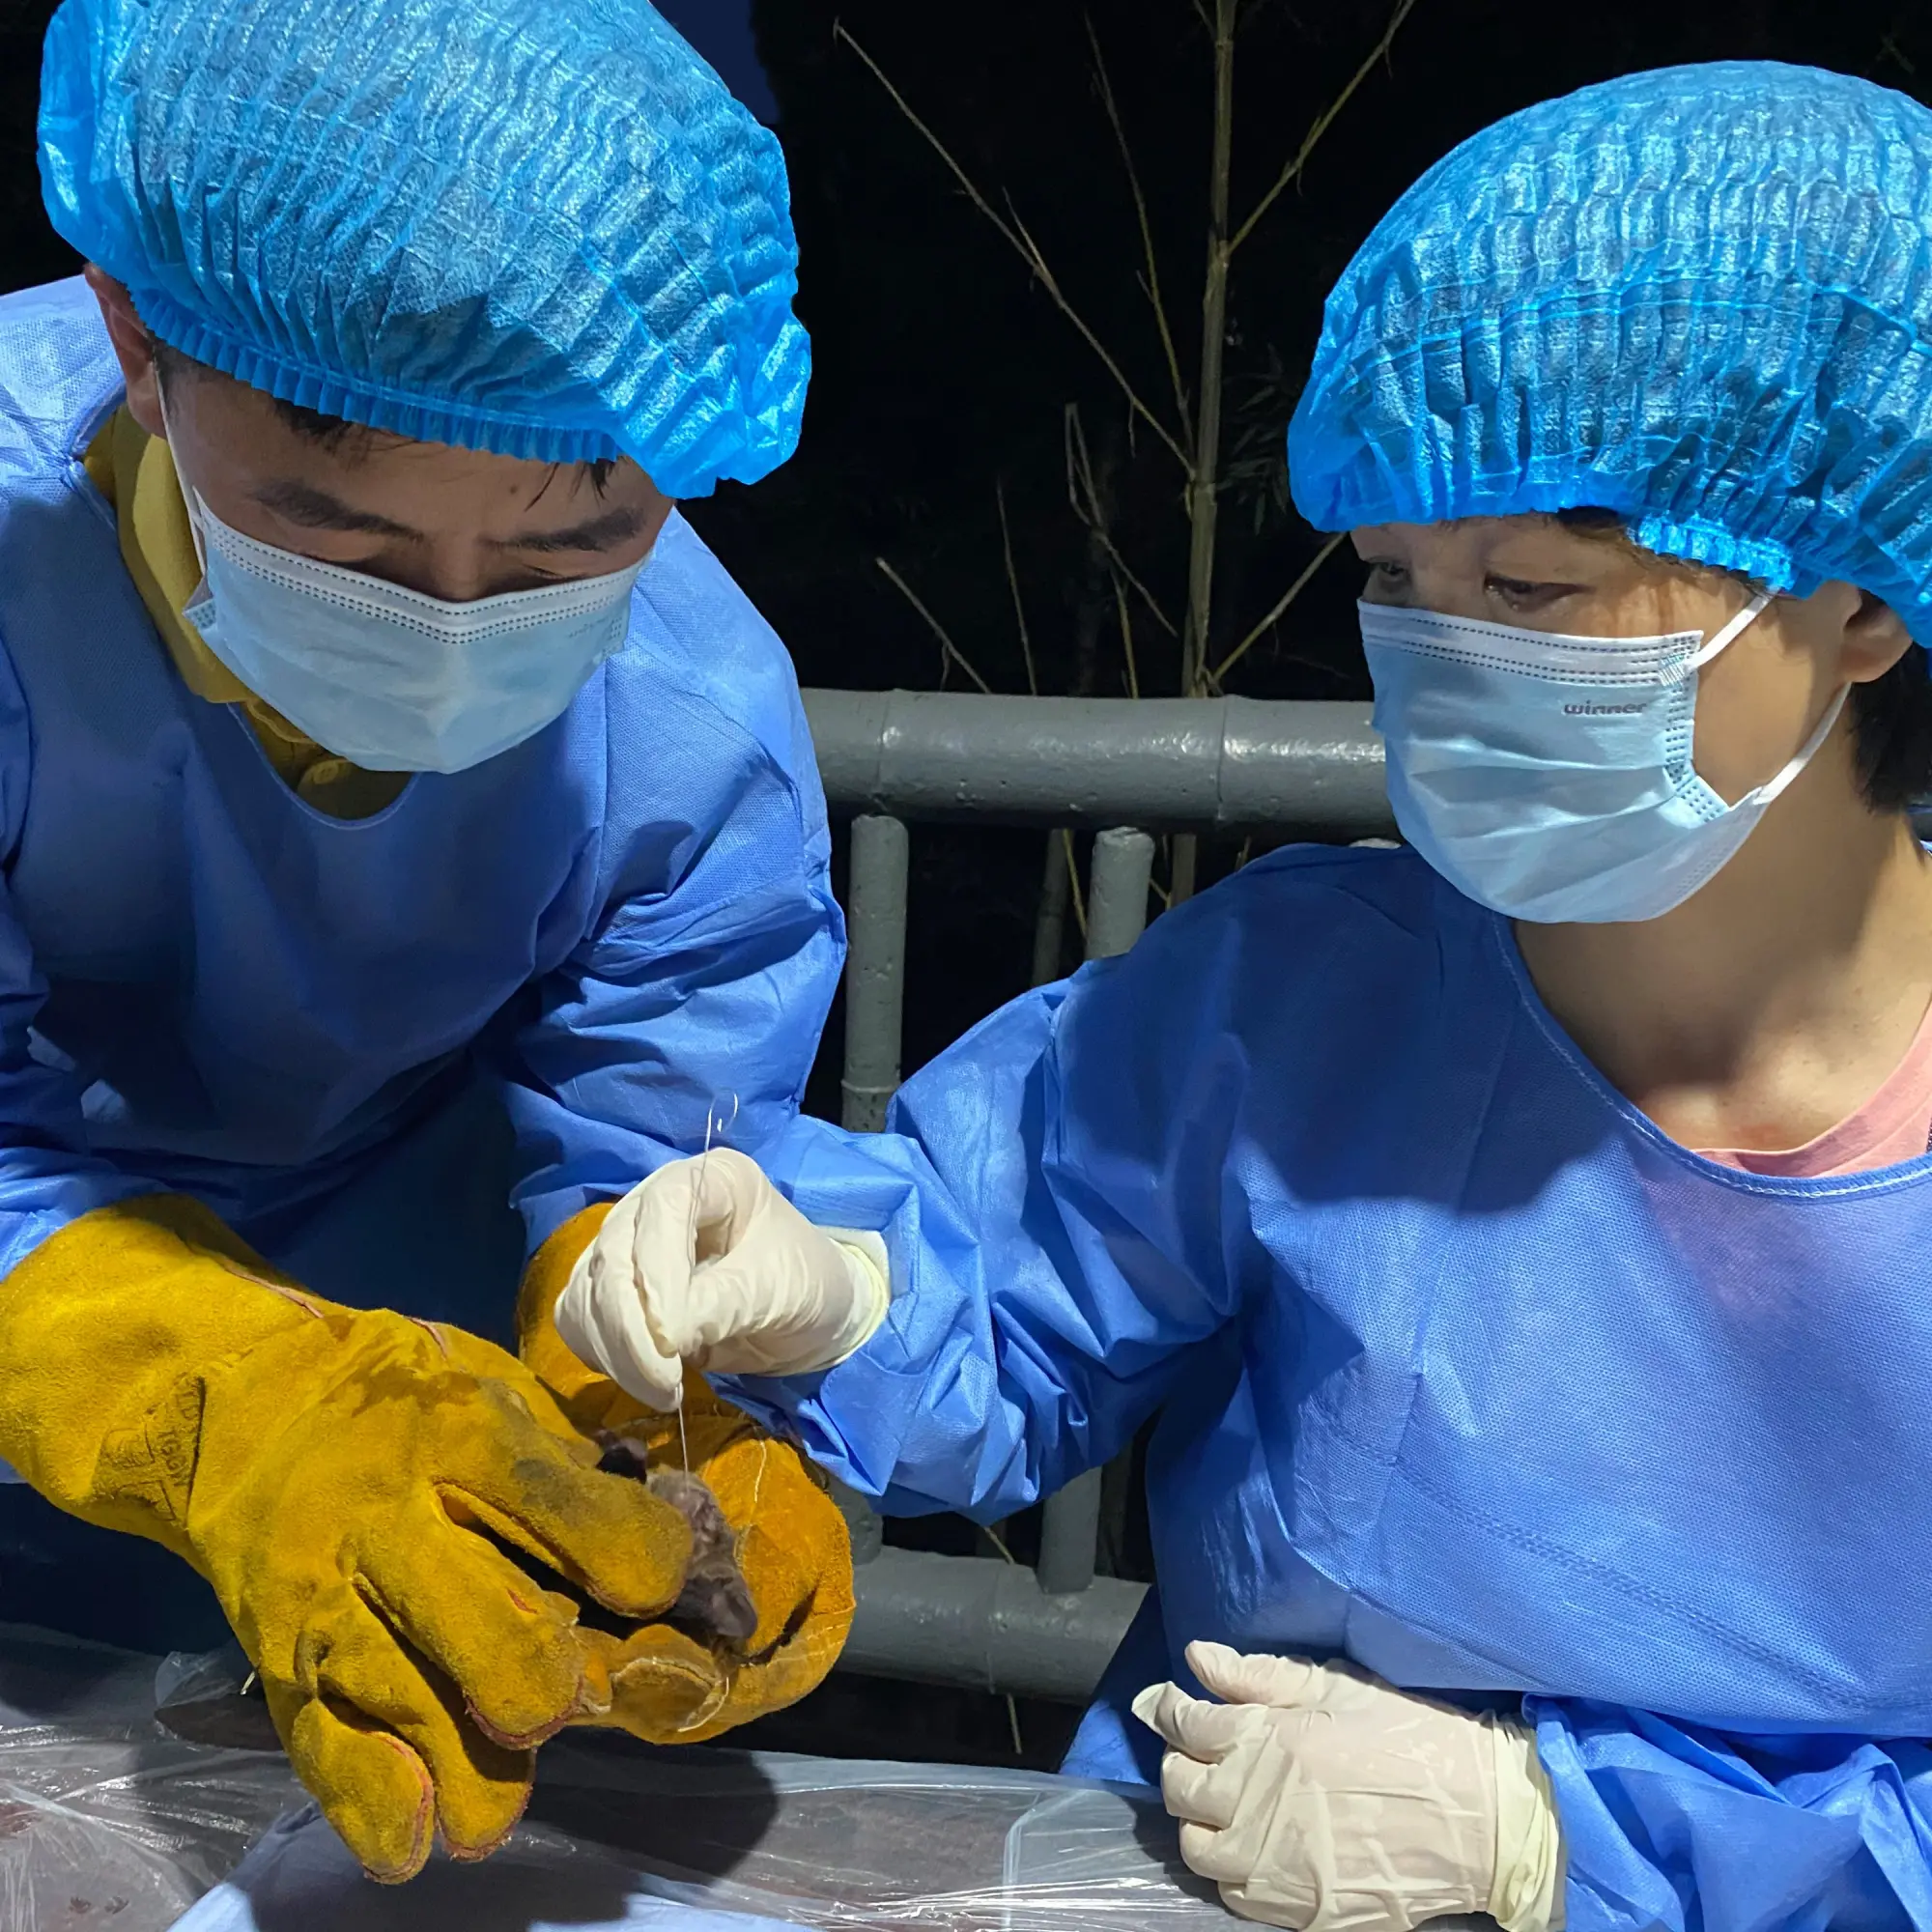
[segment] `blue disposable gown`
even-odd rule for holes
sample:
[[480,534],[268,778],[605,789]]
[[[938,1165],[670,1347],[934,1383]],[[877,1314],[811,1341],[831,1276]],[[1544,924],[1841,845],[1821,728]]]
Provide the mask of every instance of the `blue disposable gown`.
[[[75,1215],[156,1187],[191,1192],[323,1293],[452,1319],[505,1339],[522,1256],[586,1203],[619,1194],[668,1156],[701,1147],[715,1106],[750,1147],[794,1113],[842,959],[842,923],[830,889],[823,802],[787,653],[687,525],[673,517],[638,586],[629,639],[552,727],[470,772],[416,776],[385,811],[350,822],[317,812],[282,783],[241,711],[197,699],[183,684],[121,560],[114,514],[84,474],[79,456],[122,391],[93,297],[76,280],[0,300],[0,1273]],[[512,1188],[524,1221],[494,1246],[477,1232]],[[0,1526],[0,1615],[27,1562]]]
[[1776,1181],[1719,1167],[1670,1142],[1606,1084],[1541,1006],[1504,922],[1458,895],[1409,852],[1282,851],[1156,924],[1132,954],[1009,1006],[905,1086],[890,1134],[859,1142],[801,1120],[770,1154],[772,1169],[814,1221],[884,1231],[895,1293],[888,1322],[855,1358],[819,1378],[739,1383],[742,1397],[792,1419],[815,1457],[891,1510],[1007,1515],[1116,1454],[1157,1409],[1147,1467],[1160,1605],[1085,1731],[1080,1769],[1123,1769],[1122,1691],[1181,1668],[1180,1644],[1200,1636],[1253,1650],[1350,1656],[1400,1685],[1524,1703],[1565,1823],[1572,1930],[1932,1925],[1932,1158],[1853,1178]]

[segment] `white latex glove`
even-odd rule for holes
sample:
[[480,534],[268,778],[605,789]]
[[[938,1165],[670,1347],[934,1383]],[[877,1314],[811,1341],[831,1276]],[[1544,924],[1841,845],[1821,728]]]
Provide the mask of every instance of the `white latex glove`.
[[883,1321],[889,1302],[886,1249],[879,1236],[815,1228],[776,1189],[753,1161],[736,1151],[723,1148],[662,1167],[619,1201],[577,1264],[554,1311],[558,1332],[578,1358],[612,1377],[631,1396],[659,1409],[674,1409],[682,1397],[683,1365],[747,1375],[800,1375],[834,1366],[859,1349]]
[[1324,1665],[1198,1642],[1187,1647],[1188,1665],[1221,1703],[1194,1699],[1171,1683],[1150,1687],[1134,1700],[1134,1713],[1166,1740],[1161,1784],[1167,1810],[1181,1821],[1181,1854],[1191,1870],[1217,1882],[1224,1903],[1241,1917],[1302,1932],[1406,1932],[1438,1916],[1489,1913],[1509,1932],[1554,1932],[1562,1923],[1562,1845],[1556,1810],[1530,1734],[1520,1723],[1468,1714],[1395,1689],[1348,1663]]

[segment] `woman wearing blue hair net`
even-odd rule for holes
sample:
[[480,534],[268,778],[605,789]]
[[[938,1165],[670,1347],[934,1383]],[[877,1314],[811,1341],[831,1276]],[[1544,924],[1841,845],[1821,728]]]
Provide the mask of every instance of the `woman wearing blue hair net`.
[[729,1130],[752,1143],[793,1117],[842,958],[823,805],[788,657],[673,505],[791,454],[809,375],[778,146],[642,0],[67,0],[47,36],[39,148],[47,208],[87,274],[0,303],[0,1615],[165,1648],[240,1637],[298,1769],[373,1874],[408,1878],[440,1834],[457,1857],[487,1854],[517,1822],[538,1743],[568,1721],[697,1740],[803,1694],[831,1665],[852,1611],[843,1523],[797,1455],[698,1385],[674,1439],[736,1532],[756,1628],[729,1634],[678,1621],[694,1528],[672,1502],[598,1465],[609,1430],[667,1435],[557,1344],[549,1305],[611,1203],[655,1167]]
[[[858,1143],[802,1122],[764,1159],[713,1162],[696,1203],[706,1261],[673,1265],[664,1229],[691,1211],[692,1167],[663,1169],[578,1264],[559,1325],[637,1394],[664,1399],[681,1357],[709,1363],[887,1509],[1008,1514],[1112,1457],[1158,1411],[1147,1467],[1159,1584],[1085,1724],[1068,1768],[1160,1777],[1187,1859],[1239,1914],[1292,1928],[1409,1927],[1440,1913],[1489,1911],[1511,1932],[1932,1925],[1932,1437],[1924,1363],[1932,1356],[1932,873],[1904,808],[1932,785],[1932,696],[1918,639],[1932,638],[1932,113],[1864,82],[1770,65],[1634,75],[1525,112],[1472,139],[1404,196],[1336,289],[1290,443],[1296,499],[1318,526],[1350,530],[1370,574],[1361,615],[1405,850],[1281,850],[1155,924],[1133,954],[1011,1005],[905,1086],[890,1134]],[[881,1234],[892,1292],[882,1316],[844,1284],[828,1226]]]

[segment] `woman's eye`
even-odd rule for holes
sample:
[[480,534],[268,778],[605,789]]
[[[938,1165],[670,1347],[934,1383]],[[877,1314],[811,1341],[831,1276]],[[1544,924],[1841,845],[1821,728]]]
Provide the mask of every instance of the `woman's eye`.
[[1372,583],[1383,587],[1393,587],[1406,582],[1408,574],[1405,566],[1389,560],[1377,559],[1369,561],[1368,568]]
[[1486,587],[1491,593],[1513,607],[1542,602],[1562,594],[1568,586],[1492,576],[1488,579]]

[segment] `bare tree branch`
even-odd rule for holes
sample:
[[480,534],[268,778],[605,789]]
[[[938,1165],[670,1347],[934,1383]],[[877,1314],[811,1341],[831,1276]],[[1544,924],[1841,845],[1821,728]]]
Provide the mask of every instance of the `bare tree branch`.
[[1005,566],[1013,603],[1019,638],[1024,657],[1029,693],[1036,696],[1039,695],[1036,665],[1014,560],[1004,491],[1004,481],[996,481],[996,497],[1002,532]]
[[1377,66],[1386,58],[1399,32],[1415,5],[1415,0],[1399,0],[1380,39],[1335,99],[1317,118],[1298,150],[1228,243],[1230,257],[1239,249],[1275,202],[1303,172],[1317,146]]
[[941,158],[975,206],[1026,263],[1033,275],[1106,368],[1135,412],[1145,420],[1184,468],[1191,467],[1190,458],[1179,440],[1144,402],[1122,368],[1063,290],[1043,255],[1015,216],[1011,223],[998,213],[940,138],[919,115],[871,56],[840,21],[834,22],[834,37],[849,45],[883,87],[902,114]]
[[1088,928],[1086,905],[1081,886],[1071,830],[1063,828],[1061,834],[1073,908],[1078,928],[1084,944]]
[[1121,573],[1117,569],[1110,573],[1122,639],[1129,696],[1138,700],[1141,695],[1136,654],[1131,625],[1131,616]]
[[877,568],[905,597],[933,632],[941,643],[944,651],[972,680],[982,694],[992,695],[990,687],[977,669],[958,648],[945,628],[886,558],[879,556],[874,558]]
[[[1202,695],[1211,635],[1213,582],[1217,559],[1229,277],[1232,250],[1229,244],[1236,48],[1236,0],[1214,0],[1214,97],[1207,259],[1204,278],[1198,415],[1191,442],[1195,457],[1185,499],[1190,531],[1186,626],[1181,648],[1180,692],[1185,697]],[[1178,842],[1177,852],[1192,849]]]
[[1111,566],[1134,590],[1157,623],[1171,636],[1179,636],[1179,629],[1161,607],[1148,587],[1126,563],[1104,526],[1089,522],[1088,526],[1098,539]]
[[1347,532],[1341,532],[1331,537],[1269,611],[1208,675],[1210,684],[1219,686],[1227,674],[1262,637],[1278,622],[1304,588],[1345,540]]
[[1144,251],[1146,273],[1139,279],[1152,310],[1174,391],[1184,442],[1192,443],[1190,406],[1161,289],[1158,262],[1147,204],[1098,37],[1090,14],[1083,14],[1101,99],[1116,140],[1131,192]]
[[1150,612],[1170,636],[1179,636],[1179,630],[1151,590],[1126,562],[1114,542],[1094,473],[1077,405],[1068,405],[1065,413],[1066,461],[1069,501],[1077,519],[1098,542],[1113,571],[1127,582],[1147,606]]

